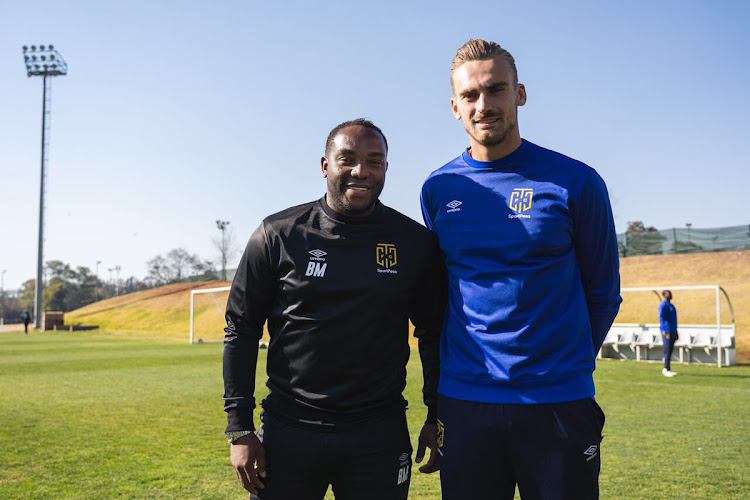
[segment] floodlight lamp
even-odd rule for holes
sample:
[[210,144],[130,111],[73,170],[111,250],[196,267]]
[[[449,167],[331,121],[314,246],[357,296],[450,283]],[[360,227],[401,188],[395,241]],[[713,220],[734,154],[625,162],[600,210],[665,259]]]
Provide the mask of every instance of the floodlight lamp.
[[45,46],[44,45],[40,45],[40,50],[43,51],[45,50]]
[[32,61],[36,61],[37,60],[37,56],[36,55],[32,55],[31,58]]
[[51,59],[49,60],[53,60],[55,59],[55,55],[54,54],[50,54],[49,58]]
[[32,51],[35,51],[36,50],[36,46],[34,45],[32,45],[31,48]]
[[49,50],[54,50],[54,47],[51,43],[48,47]]
[[36,70],[39,70],[40,69],[40,65],[36,64],[35,67]]
[[46,56],[45,55],[41,55],[40,58],[43,62],[44,61],[46,60]]
[[24,58],[25,62],[28,62],[29,58],[29,56],[25,55],[24,54]]
[[56,69],[57,68],[57,64],[52,64],[51,67],[52,69]]

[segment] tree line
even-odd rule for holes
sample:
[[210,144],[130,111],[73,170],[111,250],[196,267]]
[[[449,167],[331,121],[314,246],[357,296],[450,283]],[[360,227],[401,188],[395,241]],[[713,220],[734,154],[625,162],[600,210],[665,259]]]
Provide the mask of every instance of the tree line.
[[[183,248],[176,248],[163,255],[158,255],[147,262],[147,274],[143,281],[133,276],[123,279],[102,280],[86,266],[73,266],[58,260],[47,261],[44,267],[45,285],[43,289],[42,309],[69,312],[96,301],[123,294],[187,280],[216,278],[213,263],[187,251]],[[36,280],[28,279],[16,293],[3,290],[0,296],[0,310],[6,323],[19,322],[25,310],[33,314]]]

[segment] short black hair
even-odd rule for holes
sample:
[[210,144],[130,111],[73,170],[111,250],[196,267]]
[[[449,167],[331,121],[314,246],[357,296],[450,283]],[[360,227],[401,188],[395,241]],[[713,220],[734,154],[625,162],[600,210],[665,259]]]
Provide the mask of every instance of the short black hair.
[[327,138],[325,148],[325,154],[327,156],[333,144],[333,141],[342,129],[352,126],[361,126],[375,131],[380,134],[384,141],[386,149],[386,154],[388,151],[388,142],[382,130],[371,121],[365,118],[358,118],[341,123],[332,129]]

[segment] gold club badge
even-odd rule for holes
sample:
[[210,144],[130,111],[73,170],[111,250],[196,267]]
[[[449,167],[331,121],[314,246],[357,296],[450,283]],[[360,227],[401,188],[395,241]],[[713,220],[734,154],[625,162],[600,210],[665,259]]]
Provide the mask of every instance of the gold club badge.
[[518,213],[524,212],[530,209],[532,204],[533,189],[529,188],[516,188],[512,190],[509,202],[509,208]]
[[397,253],[395,244],[383,243],[378,243],[376,246],[376,261],[378,265],[384,268],[391,268],[397,264]]

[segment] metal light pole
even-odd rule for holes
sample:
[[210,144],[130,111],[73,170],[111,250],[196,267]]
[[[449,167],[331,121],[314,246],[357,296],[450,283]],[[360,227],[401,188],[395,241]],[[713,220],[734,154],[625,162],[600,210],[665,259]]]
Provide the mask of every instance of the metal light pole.
[[4,294],[4,276],[7,270],[2,270],[0,273],[0,329],[2,329],[4,322],[4,299],[5,301]]
[[120,278],[121,265],[117,265],[114,269],[116,273],[116,295],[119,296]]
[[37,276],[35,286],[35,308],[34,313],[35,327],[40,329],[41,323],[42,297],[43,287],[42,279],[43,269],[44,204],[45,184],[45,175],[47,159],[47,149],[49,124],[47,118],[49,112],[48,103],[51,99],[51,81],[47,77],[58,76],[63,76],[67,74],[67,65],[56,49],[51,45],[42,45],[38,46],[23,46],[23,52],[28,77],[35,76],[43,76],[42,136],[41,145],[41,170],[39,220],[38,251]]
[[225,233],[226,229],[230,222],[228,221],[216,220],[217,227],[221,230],[222,235],[221,244],[221,249],[220,247],[222,262],[222,281],[226,281],[226,266],[227,260],[226,253],[227,253]]
[[98,260],[96,263],[96,271],[95,292],[95,301],[98,301],[98,292],[99,272],[99,265],[100,265],[102,261]]

